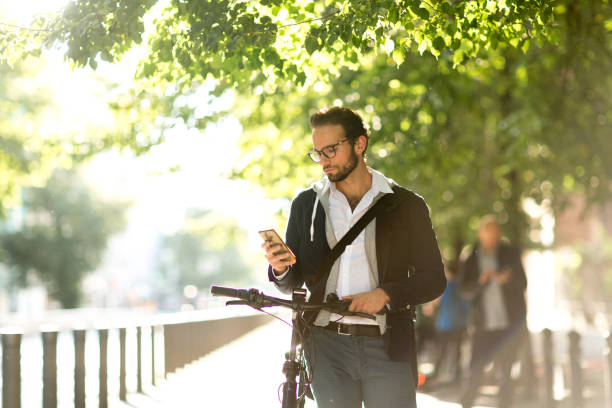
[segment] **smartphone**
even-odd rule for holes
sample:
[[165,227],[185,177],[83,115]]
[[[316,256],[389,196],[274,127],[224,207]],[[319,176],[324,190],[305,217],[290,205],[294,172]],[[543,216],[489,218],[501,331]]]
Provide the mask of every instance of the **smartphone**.
[[260,236],[266,241],[271,243],[273,245],[278,244],[281,248],[273,254],[277,255],[284,253],[288,253],[289,256],[282,261],[295,261],[296,257],[288,246],[284,242],[279,235],[274,229],[267,230],[259,231]]

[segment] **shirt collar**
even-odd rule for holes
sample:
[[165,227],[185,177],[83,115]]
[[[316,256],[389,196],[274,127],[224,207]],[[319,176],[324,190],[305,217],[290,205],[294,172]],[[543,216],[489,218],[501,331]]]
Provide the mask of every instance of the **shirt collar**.
[[[367,167],[369,171],[372,175],[372,185],[371,189],[373,189],[375,193],[394,193],[391,187],[397,184],[393,180],[388,178],[378,171],[369,167]],[[327,177],[323,177],[322,179],[312,184],[312,186],[318,195],[324,195],[329,193],[333,191],[337,192],[334,182],[330,182]]]
[[[369,172],[372,176],[372,184],[370,189],[365,194],[371,194],[374,198],[379,194],[394,193],[391,187],[387,178],[380,172],[368,167]],[[329,182],[322,191],[325,192],[328,188],[331,195],[338,194],[339,190],[337,190],[335,182]]]
[[368,168],[372,175],[372,188],[374,191],[374,193],[393,193],[392,189],[387,178],[383,174],[376,170],[372,169],[368,167]]

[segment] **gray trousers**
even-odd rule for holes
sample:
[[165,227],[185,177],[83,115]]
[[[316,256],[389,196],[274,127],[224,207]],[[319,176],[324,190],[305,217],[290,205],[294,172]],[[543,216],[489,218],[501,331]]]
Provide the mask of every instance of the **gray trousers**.
[[305,345],[305,349],[308,366],[312,373],[312,388],[318,408],[361,408],[364,402],[366,408],[416,408],[416,396],[412,370],[410,361],[401,362],[391,361],[387,354],[383,337],[349,336],[343,335],[321,328],[314,328]]

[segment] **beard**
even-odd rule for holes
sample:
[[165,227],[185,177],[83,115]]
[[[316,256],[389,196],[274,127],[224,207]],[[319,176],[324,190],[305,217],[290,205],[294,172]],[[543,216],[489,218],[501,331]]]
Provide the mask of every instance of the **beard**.
[[358,164],[358,160],[359,160],[357,155],[353,149],[351,149],[351,154],[348,161],[344,166],[340,167],[338,165],[339,171],[335,174],[327,174],[329,181],[334,182],[339,182],[345,179],[354,171]]

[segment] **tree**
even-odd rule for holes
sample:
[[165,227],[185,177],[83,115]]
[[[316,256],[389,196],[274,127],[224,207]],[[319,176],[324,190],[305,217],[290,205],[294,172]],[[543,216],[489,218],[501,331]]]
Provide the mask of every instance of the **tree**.
[[[99,152],[113,148],[120,150],[128,149],[140,155],[164,140],[163,123],[155,120],[161,110],[158,106],[138,107],[138,122],[125,119],[134,116],[134,106],[129,103],[116,102],[109,105],[110,117],[114,115],[116,120],[102,127],[91,124],[78,117],[70,118],[72,123],[81,125],[68,130],[56,126],[57,121],[67,115],[55,100],[56,95],[40,74],[54,65],[48,59],[29,57],[25,60],[15,63],[12,67],[0,62],[0,148],[0,221],[6,217],[8,208],[19,205],[21,197],[21,189],[31,186],[43,186],[56,167],[67,167],[81,163]],[[112,84],[107,83],[108,90],[112,88]]]
[[105,202],[94,195],[76,175],[74,171],[57,169],[44,187],[26,189],[23,203],[26,214],[26,221],[21,229],[13,232],[3,232],[0,242],[6,256],[7,263],[19,273],[22,283],[29,271],[35,272],[46,285],[50,296],[59,301],[64,308],[73,308],[78,306],[81,299],[80,285],[83,277],[87,272],[93,271],[100,262],[109,237],[123,228],[126,204]]
[[304,153],[311,147],[307,117],[317,108],[342,103],[359,109],[374,128],[368,162],[403,184],[423,194],[431,206],[435,224],[448,261],[455,260],[464,244],[472,239],[478,216],[491,211],[500,215],[512,240],[522,246],[542,245],[529,239],[530,224],[522,204],[528,198],[555,211],[562,209],[571,193],[585,194],[591,204],[609,198],[612,169],[608,139],[612,131],[610,108],[612,104],[612,66],[610,34],[612,11],[606,1],[581,8],[569,3],[557,12],[558,30],[563,34],[557,43],[532,44],[520,51],[509,47],[490,51],[453,69],[452,59],[410,55],[397,67],[385,54],[362,59],[360,70],[342,69],[338,78],[327,83],[320,81],[311,88],[240,98],[237,111],[246,130],[241,144],[244,155],[235,175],[258,181],[276,196],[292,196],[294,187],[319,177],[318,169],[306,170],[308,161]]
[[40,130],[35,124],[36,118],[49,103],[49,92],[42,88],[30,89],[19,85],[23,79],[33,74],[34,68],[19,64],[12,69],[5,64],[0,64],[0,113],[0,169],[0,219],[4,218],[6,208],[18,202],[21,185],[40,183],[44,180],[44,176],[53,163],[62,161],[61,149],[58,142],[52,141],[43,145],[40,138],[34,135]]
[[[150,110],[143,106],[138,106],[139,124],[125,119],[134,116],[134,107],[115,98],[107,111],[97,113],[101,117],[115,115],[115,120],[108,120],[103,125],[87,123],[84,118],[67,111],[60,101],[70,92],[70,84],[57,85],[64,77],[55,75],[57,70],[61,72],[62,64],[55,54],[42,53],[40,40],[51,33],[39,25],[49,16],[38,16],[30,27],[22,27],[16,22],[11,20],[11,16],[16,14],[14,5],[0,3],[0,129],[0,218],[0,222],[6,217],[8,208],[19,204],[22,187],[44,185],[54,168],[75,165],[103,150],[111,148],[131,150],[138,154],[148,151],[150,147],[163,141],[163,128],[156,119],[160,110],[157,106],[153,105]],[[90,83],[105,85],[109,94],[117,85],[89,74]],[[82,89],[78,96],[83,105],[88,105],[92,102],[87,97],[87,89]],[[87,76],[88,72],[80,72],[80,80]]]
[[[528,198],[555,209],[563,207],[565,194],[582,191],[592,202],[608,198],[611,169],[608,139],[610,126],[612,4],[609,0],[595,1],[407,1],[393,0],[316,2],[279,0],[226,2],[173,0],[160,11],[154,1],[72,1],[60,16],[46,20],[47,30],[37,37],[47,45],[66,44],[66,57],[78,66],[95,66],[99,60],[115,61],[143,40],[147,41],[146,52],[136,76],[142,81],[127,99],[130,106],[158,106],[164,117],[178,116],[190,126],[200,128],[230,111],[240,117],[246,131],[241,145],[246,153],[235,174],[262,183],[273,195],[292,196],[295,188],[318,174],[297,151],[306,152],[310,143],[306,118],[312,109],[339,101],[362,110],[377,132],[371,146],[370,163],[425,195],[431,206],[448,257],[453,259],[464,242],[472,238],[465,226],[474,227],[477,214],[496,212],[509,221],[507,231],[518,244],[528,244],[529,223],[521,204]],[[185,103],[185,96],[195,94],[206,80],[214,80],[214,96],[233,89],[236,103],[232,109],[203,115],[196,105]],[[148,32],[144,22],[149,11],[157,17]]]
[[[155,75],[175,82],[182,78],[203,79],[210,75],[219,81],[219,88],[243,89],[262,84],[275,89],[279,82],[296,82],[303,85],[309,75],[324,76],[328,68],[321,69],[321,61],[327,66],[358,66],[361,56],[382,51],[401,63],[405,54],[413,51],[428,52],[436,56],[445,51],[451,53],[455,63],[461,63],[465,57],[475,57],[483,50],[494,49],[501,45],[519,47],[532,38],[547,38],[554,33],[554,3],[529,0],[517,2],[495,1],[438,1],[402,0],[333,1],[318,2],[307,0],[226,1],[222,0],[200,1],[173,0],[163,10],[155,22],[155,34],[149,38],[148,56],[141,66],[140,75],[146,77]],[[99,58],[108,61],[116,61],[129,49],[142,41],[145,30],[144,15],[159,2],[152,0],[74,0],[69,3],[61,15],[38,19],[32,27],[44,30],[33,33],[26,30],[19,35],[5,31],[3,38],[4,52],[9,58],[20,54],[7,52],[13,43],[23,44],[25,39],[33,36],[48,45],[59,43],[67,45],[66,57],[81,66],[96,66]]]

